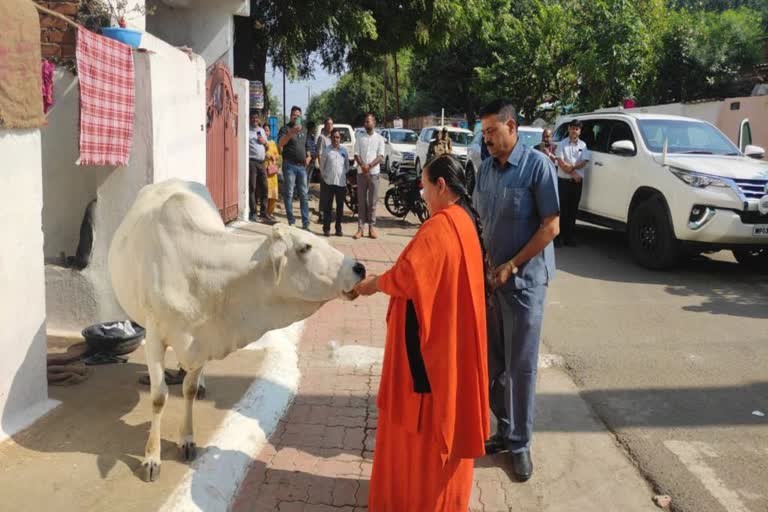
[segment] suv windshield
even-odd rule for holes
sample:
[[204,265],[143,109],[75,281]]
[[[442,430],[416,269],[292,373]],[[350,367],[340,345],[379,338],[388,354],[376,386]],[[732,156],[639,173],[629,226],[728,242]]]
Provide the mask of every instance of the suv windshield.
[[542,133],[541,131],[518,130],[518,138],[524,145],[529,147],[533,147],[541,143]]
[[470,145],[473,137],[473,133],[467,132],[447,131],[449,137],[454,144],[466,146]]
[[662,152],[664,138],[668,139],[667,153],[686,154],[705,154],[736,155],[740,154],[738,148],[725,137],[719,130],[708,124],[698,121],[658,119],[638,120],[638,125],[643,138],[650,151],[655,152]]
[[336,127],[340,133],[341,137],[341,143],[347,143],[351,142],[351,136],[350,131],[348,128],[342,127]]
[[407,131],[390,131],[389,136],[390,142],[395,143],[400,143],[413,144],[417,142],[418,136],[415,132]]

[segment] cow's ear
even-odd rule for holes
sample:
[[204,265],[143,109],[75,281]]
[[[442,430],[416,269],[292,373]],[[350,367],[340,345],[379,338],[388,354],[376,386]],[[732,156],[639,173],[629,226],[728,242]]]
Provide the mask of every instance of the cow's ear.
[[274,271],[275,282],[279,282],[287,262],[287,258],[286,253],[287,249],[287,245],[284,240],[280,239],[272,241],[270,248],[270,262]]
[[289,232],[289,228],[283,224],[275,224],[272,229],[272,234],[271,234],[273,241],[282,240],[286,240]]

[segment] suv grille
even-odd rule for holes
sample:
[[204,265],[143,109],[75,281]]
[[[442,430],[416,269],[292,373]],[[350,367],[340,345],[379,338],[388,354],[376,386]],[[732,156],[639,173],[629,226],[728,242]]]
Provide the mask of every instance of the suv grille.
[[768,180],[756,179],[734,179],[733,180],[747,199],[759,199],[768,193],[766,190],[766,185]]
[[741,219],[744,224],[768,224],[768,215],[761,214],[757,211],[740,211],[739,215]]

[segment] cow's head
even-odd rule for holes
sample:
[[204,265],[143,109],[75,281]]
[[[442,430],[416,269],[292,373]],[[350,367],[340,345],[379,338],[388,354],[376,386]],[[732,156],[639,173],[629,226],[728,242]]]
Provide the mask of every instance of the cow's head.
[[365,267],[360,263],[347,257],[324,240],[308,232],[283,225],[275,225],[269,240],[269,261],[275,280],[275,293],[281,297],[312,302],[324,302],[341,296],[348,299],[353,299],[357,296],[353,291],[354,286],[365,277]]

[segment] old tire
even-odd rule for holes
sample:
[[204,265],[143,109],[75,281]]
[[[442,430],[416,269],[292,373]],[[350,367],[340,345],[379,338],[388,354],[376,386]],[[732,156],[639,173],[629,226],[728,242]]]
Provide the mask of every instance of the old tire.
[[762,249],[736,249],[732,251],[735,258],[739,263],[747,268],[754,270],[760,270],[764,272],[768,272],[768,248],[764,248]]
[[628,228],[629,245],[634,259],[642,266],[654,270],[670,268],[678,262],[681,253],[679,241],[675,237],[664,200],[659,197],[653,197],[644,201],[635,208],[630,217]]

